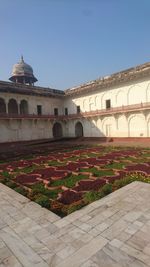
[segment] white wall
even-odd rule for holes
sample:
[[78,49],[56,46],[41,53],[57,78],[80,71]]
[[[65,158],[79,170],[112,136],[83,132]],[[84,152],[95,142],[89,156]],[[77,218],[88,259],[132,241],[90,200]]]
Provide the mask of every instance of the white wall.
[[7,106],[10,99],[15,99],[17,102],[19,107],[21,100],[26,100],[28,103],[28,108],[29,114],[37,114],[37,105],[42,105],[42,114],[48,115],[50,114],[54,114],[54,108],[58,108],[59,115],[62,115],[63,113],[63,100],[59,98],[54,98],[39,96],[25,95],[10,93],[2,93],[4,92],[0,93],[0,97],[4,99]]
[[[87,94],[83,94],[76,97],[67,97],[64,101],[64,106],[68,108],[69,114],[77,113],[76,106],[79,105],[81,109],[81,112],[85,112],[89,111],[105,109],[106,107],[106,100],[111,99],[111,107],[119,107],[123,106],[143,103],[150,102],[150,80],[140,80],[140,81],[122,85],[123,86],[118,86],[108,89],[106,88],[97,90],[96,92],[92,92]],[[148,122],[148,116],[150,113],[148,110],[146,117],[144,114],[131,112],[127,114],[123,114],[102,116],[95,117],[92,119],[82,119],[82,123],[84,130],[84,136],[89,137],[100,137],[104,136],[111,137],[150,137],[150,119]],[[68,122],[69,134],[74,137],[75,134],[75,129],[74,125],[77,120],[74,120],[74,122]]]
[[142,80],[137,82],[133,82],[127,85],[118,86],[108,89],[109,88],[100,89],[95,92],[92,92],[87,94],[83,94],[76,97],[67,97],[64,102],[64,106],[69,108],[68,109],[70,114],[76,113],[76,106],[80,104],[81,111],[84,112],[94,110],[106,109],[106,100],[109,99],[111,100],[111,106],[114,107],[120,107],[123,105],[128,105],[150,102],[150,80],[146,80],[144,81]]
[[[134,82],[127,84],[108,89],[100,89],[94,92],[74,97],[67,97],[64,99],[24,95],[9,93],[1,93],[0,97],[4,99],[7,105],[10,98],[16,99],[18,106],[22,100],[27,100],[29,108],[29,114],[37,114],[37,105],[42,105],[42,114],[54,114],[54,108],[58,108],[60,115],[64,114],[64,110],[67,106],[69,114],[77,114],[76,106],[80,106],[82,112],[93,110],[105,109],[107,99],[111,99],[111,106],[114,107],[136,104],[143,102],[150,102],[150,80]],[[150,110],[142,112],[132,112],[121,114],[94,117],[92,118],[83,118],[79,120],[75,119],[63,121],[61,122],[63,129],[63,135],[73,137],[75,136],[75,124],[79,121],[83,124],[84,137],[101,137],[105,136],[110,137],[150,137]],[[50,138],[52,138],[52,128],[55,121],[51,121],[42,119],[17,119],[19,120],[11,119],[0,120],[0,142],[27,140]]]
[[[0,120],[0,142],[8,142],[26,140],[43,139],[47,138],[51,138],[53,137],[52,130],[53,125],[56,121],[50,121],[47,119],[29,119],[23,118],[25,119],[6,119]],[[37,105],[42,105],[42,114],[45,115],[53,115],[54,113],[54,108],[58,108],[59,115],[63,115],[63,100],[59,98],[42,97],[25,95],[10,93],[5,93],[1,92],[0,97],[4,99],[6,104],[7,110],[8,112],[8,104],[10,99],[15,99],[18,105],[18,111],[21,100],[26,100],[28,103],[28,113],[31,114],[37,114]],[[65,133],[64,126],[62,123],[64,135]]]

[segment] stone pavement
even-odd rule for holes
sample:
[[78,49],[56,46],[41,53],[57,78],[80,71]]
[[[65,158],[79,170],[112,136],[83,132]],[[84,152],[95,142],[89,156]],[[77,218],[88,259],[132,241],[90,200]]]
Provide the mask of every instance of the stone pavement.
[[0,267],[49,267],[122,267],[142,267],[150,266],[150,184],[138,182],[134,182],[102,199],[91,204],[79,210],[60,220],[58,216],[34,203],[4,185],[0,184]]

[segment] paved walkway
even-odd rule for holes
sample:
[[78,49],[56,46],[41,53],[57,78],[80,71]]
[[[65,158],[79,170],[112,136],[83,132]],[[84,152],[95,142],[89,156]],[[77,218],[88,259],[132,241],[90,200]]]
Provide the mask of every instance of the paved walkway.
[[4,185],[0,184],[0,267],[36,267],[56,267],[128,267],[139,267],[150,266],[150,185],[138,182],[135,182],[127,186],[92,204],[61,219],[54,214],[27,199]]

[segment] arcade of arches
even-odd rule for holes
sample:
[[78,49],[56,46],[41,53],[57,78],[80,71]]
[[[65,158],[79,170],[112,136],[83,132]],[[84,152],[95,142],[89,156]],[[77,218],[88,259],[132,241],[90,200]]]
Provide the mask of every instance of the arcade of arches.
[[12,99],[9,100],[8,105],[6,105],[6,103],[4,99],[2,98],[0,98],[0,114],[6,114],[8,109],[8,114],[28,114],[28,102],[25,100],[21,100],[20,105],[18,104],[16,100],[12,98]]

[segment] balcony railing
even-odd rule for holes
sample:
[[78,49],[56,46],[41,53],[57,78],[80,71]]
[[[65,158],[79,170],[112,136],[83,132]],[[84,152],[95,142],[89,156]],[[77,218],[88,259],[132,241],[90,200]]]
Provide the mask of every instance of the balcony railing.
[[58,117],[56,118],[61,117],[63,116],[58,116],[46,114],[46,115],[30,114],[17,114],[11,113],[13,114],[0,113],[0,119],[56,119],[54,118]]
[[77,114],[70,114],[68,117],[68,119],[84,117],[91,117],[107,115],[111,114],[124,113],[132,112],[136,111],[149,110],[150,108],[150,102],[145,102],[147,103],[143,103],[130,105],[123,106],[123,105],[119,107],[112,107],[107,109],[95,110],[81,113]]
[[118,107],[112,107],[108,109],[94,110],[95,111],[82,112],[74,114],[64,115],[52,115],[46,114],[48,115],[26,114],[12,114],[0,113],[0,119],[40,119],[59,120],[65,120],[74,119],[91,117],[108,115],[110,114],[125,113],[137,111],[148,110],[150,110],[150,102],[146,102],[148,103],[143,103],[131,105],[129,105]]

